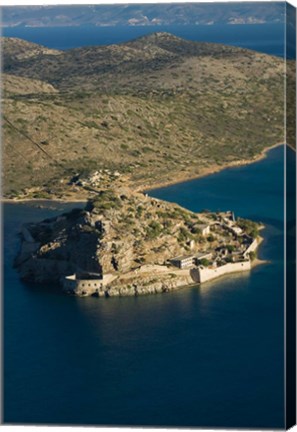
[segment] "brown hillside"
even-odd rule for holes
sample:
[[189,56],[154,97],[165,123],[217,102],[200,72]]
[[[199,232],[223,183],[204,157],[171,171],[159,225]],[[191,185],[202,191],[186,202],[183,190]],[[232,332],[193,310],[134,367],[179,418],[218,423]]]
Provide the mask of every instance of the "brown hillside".
[[[25,186],[47,184],[52,188],[63,175],[63,169],[75,172],[103,167],[110,168],[129,174],[134,185],[145,185],[192,177],[227,164],[255,158],[265,148],[283,140],[283,61],[279,58],[231,46],[187,41],[166,33],[156,33],[124,44],[82,48],[53,53],[42,47],[30,49],[31,55],[23,55],[28,42],[6,38],[3,43],[4,71],[9,74],[4,81],[5,89],[4,114],[13,126],[4,121],[4,192],[8,194]],[[40,145],[64,167],[59,167],[26,138],[21,132]],[[19,80],[21,92],[17,89],[11,75]],[[40,88],[35,82],[45,83]],[[44,88],[57,90],[46,92]]]

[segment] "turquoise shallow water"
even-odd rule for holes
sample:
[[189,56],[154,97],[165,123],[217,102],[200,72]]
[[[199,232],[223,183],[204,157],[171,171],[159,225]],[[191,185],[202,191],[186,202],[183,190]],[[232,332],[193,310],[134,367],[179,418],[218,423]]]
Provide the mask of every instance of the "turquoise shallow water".
[[199,287],[187,288],[173,293],[135,298],[75,298],[62,295],[55,286],[32,286],[21,283],[12,267],[12,261],[18,247],[17,233],[22,222],[39,220],[71,206],[58,205],[55,210],[37,209],[27,205],[4,205],[4,422],[9,423],[37,423],[139,425],[280,428],[284,426],[283,371],[283,147],[271,150],[266,159],[248,166],[229,169],[215,175],[149,192],[154,196],[176,202],[195,211],[207,208],[211,210],[233,209],[237,215],[263,221],[267,227],[263,233],[265,239],[260,251],[260,257],[270,260],[269,264],[257,267],[250,274],[238,275]]

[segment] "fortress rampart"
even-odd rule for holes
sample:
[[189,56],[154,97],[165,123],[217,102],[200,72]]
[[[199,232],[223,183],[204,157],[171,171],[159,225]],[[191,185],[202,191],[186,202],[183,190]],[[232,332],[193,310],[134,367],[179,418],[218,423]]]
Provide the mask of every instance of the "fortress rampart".
[[96,294],[100,296],[104,296],[105,290],[106,285],[114,279],[114,276],[109,274],[105,275],[102,279],[77,279],[75,273],[74,275],[66,276],[63,280],[63,290],[67,292],[82,296]]
[[206,282],[221,276],[232,273],[246,271],[251,270],[251,261],[242,261],[240,262],[232,263],[228,263],[222,266],[214,268],[197,268],[192,271],[192,277],[196,282],[201,283]]
[[244,257],[246,258],[248,257],[250,252],[254,252],[257,248],[259,243],[257,239],[255,239],[249,246],[244,253]]

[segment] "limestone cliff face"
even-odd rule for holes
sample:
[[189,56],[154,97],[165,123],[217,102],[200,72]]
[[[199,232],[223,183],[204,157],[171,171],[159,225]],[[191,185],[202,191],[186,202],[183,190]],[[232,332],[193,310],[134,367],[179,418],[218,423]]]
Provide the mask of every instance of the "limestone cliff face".
[[[199,224],[205,223],[205,215],[198,215],[173,204],[154,199],[140,193],[135,193],[125,188],[117,191],[107,190],[102,190],[93,200],[88,202],[85,209],[75,209],[59,217],[48,219],[36,224],[28,224],[22,228],[20,252],[15,261],[15,265],[19,271],[22,279],[39,283],[58,283],[65,276],[81,272],[90,272],[102,275],[115,274],[119,276],[139,267],[144,264],[163,264],[169,259],[176,255],[199,251],[206,241],[199,229]],[[170,289],[170,283],[163,281],[160,287],[154,286],[147,281],[144,289],[143,281],[138,281],[138,285],[132,288],[140,293],[150,285],[154,291]],[[123,284],[119,283],[110,288],[110,295],[123,289]]]
[[64,284],[63,288],[64,292],[74,295],[79,296],[112,297],[121,297],[154,294],[169,292],[195,283],[190,271],[181,273],[178,275],[175,273],[169,273],[149,274],[138,276],[133,271],[129,273],[130,278],[124,277],[125,278],[117,277],[105,284],[100,284],[100,287],[97,280],[77,280],[70,278],[71,283]]
[[170,275],[158,275],[158,278],[149,276],[142,278],[134,279],[132,284],[123,281],[116,281],[109,286],[104,295],[112,297],[113,296],[133,296],[153,294],[168,292],[190,285],[194,283],[194,281],[191,277],[189,271],[188,275],[184,275],[176,276],[172,274]]

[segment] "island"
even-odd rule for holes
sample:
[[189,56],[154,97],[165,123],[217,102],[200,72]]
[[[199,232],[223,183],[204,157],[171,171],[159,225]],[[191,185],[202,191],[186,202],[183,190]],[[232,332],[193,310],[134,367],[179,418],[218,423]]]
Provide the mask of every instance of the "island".
[[59,284],[65,292],[80,296],[96,296],[100,297],[123,296],[133,296],[166,292],[194,284],[200,284],[230,273],[248,271],[252,268],[260,240],[259,233],[261,225],[255,222],[235,217],[233,211],[221,212],[211,212],[206,210],[199,213],[192,212],[176,204],[150,197],[147,193],[134,191],[127,187],[123,186],[115,189],[109,188],[98,190],[94,197],[89,199],[84,208],[76,208],[64,214],[35,223],[24,224],[21,231],[21,249],[14,263],[20,274],[22,280],[36,283]]
[[224,44],[189,41],[165,32],[155,32],[124,43],[62,50],[52,49],[17,38],[2,38],[3,52],[3,196],[8,201],[35,200],[53,200],[87,202],[86,206],[54,218],[22,226],[21,249],[14,263],[24,281],[59,284],[67,292],[78,295],[119,296],[164,292],[193,284],[203,283],[233,272],[249,271],[257,261],[255,257],[260,240],[258,223],[236,218],[232,211],[194,213],[179,206],[148,197],[146,190],[206,175],[226,168],[253,162],[265,156],[266,150],[283,142],[283,60],[278,57]]

